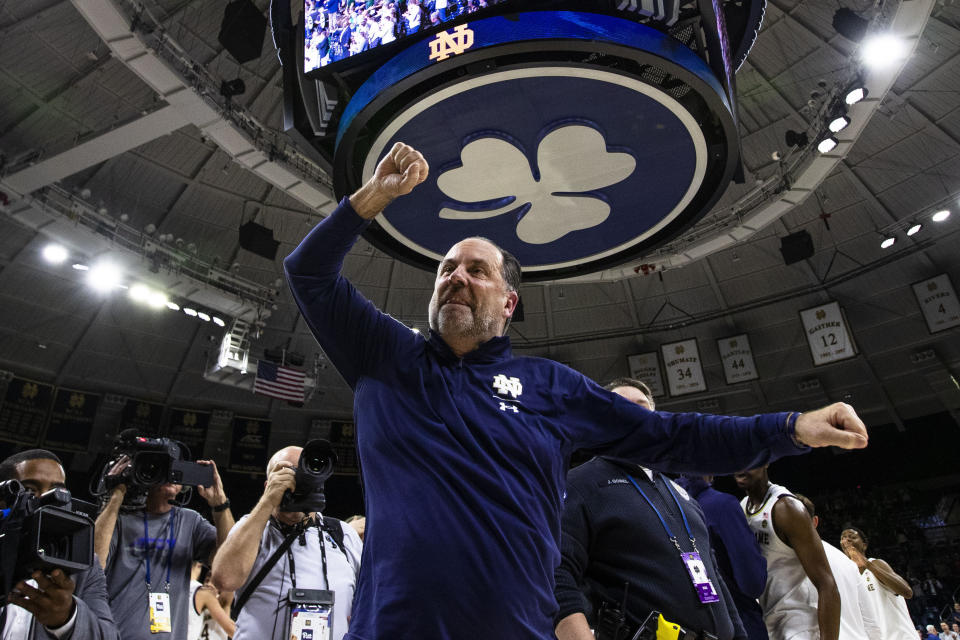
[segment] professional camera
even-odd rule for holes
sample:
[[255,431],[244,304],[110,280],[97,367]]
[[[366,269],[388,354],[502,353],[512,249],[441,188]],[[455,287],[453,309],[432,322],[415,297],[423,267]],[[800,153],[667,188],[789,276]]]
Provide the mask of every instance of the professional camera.
[[332,474],[337,457],[329,441],[322,439],[315,439],[307,442],[302,451],[295,474],[296,486],[293,491],[288,491],[284,494],[279,510],[286,512],[322,512],[325,507],[324,483]]
[[132,462],[123,472],[115,476],[105,476],[104,480],[107,490],[118,484],[124,484],[142,489],[148,489],[154,486],[169,483],[191,486],[213,486],[213,467],[185,460],[189,455],[189,450],[181,443],[165,438],[150,438],[137,435],[136,430],[128,429],[118,434],[112,455],[112,462],[107,465],[105,473],[123,456],[127,456]]
[[6,604],[6,597],[16,583],[27,578],[38,569],[48,574],[57,568],[67,574],[91,568],[94,557],[94,523],[89,513],[95,513],[95,506],[78,500],[72,500],[70,492],[64,488],[55,488],[37,497],[24,488],[20,482],[12,479],[0,483],[0,499],[6,506],[0,513],[0,605]]

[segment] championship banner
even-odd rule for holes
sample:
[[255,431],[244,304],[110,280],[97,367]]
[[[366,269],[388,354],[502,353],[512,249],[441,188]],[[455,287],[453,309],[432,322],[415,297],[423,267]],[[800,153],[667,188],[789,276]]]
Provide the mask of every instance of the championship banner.
[[661,345],[661,352],[663,357],[670,396],[679,396],[708,390],[704,377],[696,338],[683,341]]
[[118,431],[129,429],[135,429],[139,435],[155,437],[160,434],[162,416],[164,405],[134,398],[127,398],[122,411]]
[[331,446],[337,457],[337,463],[334,468],[334,475],[347,475],[358,476],[360,472],[358,456],[356,450],[355,426],[353,422],[339,421],[330,421],[330,438]]
[[628,365],[630,372],[630,377],[643,382],[649,387],[654,397],[663,397],[665,394],[662,377],[657,354],[656,352],[650,352],[646,353],[638,354],[628,356]]
[[930,332],[934,333],[954,327],[960,326],[960,303],[957,298],[956,293],[948,274],[944,273],[924,281],[913,284],[912,287]]
[[813,360],[815,366],[826,364],[851,358],[856,355],[856,348],[847,329],[845,319],[838,302],[831,302],[826,304],[802,310],[800,314]]
[[53,386],[14,376],[9,382],[0,411],[0,439],[5,441],[31,445],[37,445],[50,408],[53,396]]
[[759,377],[753,357],[748,335],[740,333],[740,335],[724,338],[717,340],[718,349],[723,367],[726,383],[729,385],[757,379]]
[[46,447],[54,449],[73,451],[88,451],[94,422],[101,397],[98,395],[60,387],[56,391],[44,441]]
[[211,417],[211,412],[180,408],[171,408],[168,438],[182,442],[189,448],[194,460],[203,458],[205,441]]
[[233,422],[231,448],[228,468],[233,471],[266,473],[266,465],[269,459],[269,454],[268,450],[271,421],[248,417],[234,417]]

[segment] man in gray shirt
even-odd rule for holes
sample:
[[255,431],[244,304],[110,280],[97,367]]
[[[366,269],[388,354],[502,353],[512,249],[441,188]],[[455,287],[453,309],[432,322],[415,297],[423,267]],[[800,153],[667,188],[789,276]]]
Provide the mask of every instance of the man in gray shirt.
[[[175,484],[156,485],[149,490],[144,507],[121,510],[127,489],[124,483],[116,486],[96,522],[95,547],[105,569],[110,606],[123,640],[140,640],[183,639],[187,637],[191,570],[194,561],[210,561],[216,548],[226,537],[234,523],[220,477],[213,461],[197,461],[214,467],[214,485],[196,488],[212,509],[216,528],[195,511],[172,504],[182,488]],[[121,459],[109,473],[119,474],[130,461]]]

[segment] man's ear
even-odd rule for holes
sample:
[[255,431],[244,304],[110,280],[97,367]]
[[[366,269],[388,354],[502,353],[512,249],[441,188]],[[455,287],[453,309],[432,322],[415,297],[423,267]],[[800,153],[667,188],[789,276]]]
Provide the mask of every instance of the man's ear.
[[512,318],[513,315],[517,307],[519,299],[519,294],[515,291],[508,291],[504,309],[506,318]]

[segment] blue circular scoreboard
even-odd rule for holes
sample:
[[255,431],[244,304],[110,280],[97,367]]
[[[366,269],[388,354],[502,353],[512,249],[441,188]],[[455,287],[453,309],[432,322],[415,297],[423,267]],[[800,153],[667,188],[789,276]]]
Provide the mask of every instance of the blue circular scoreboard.
[[[639,257],[679,234],[707,212],[729,184],[739,166],[739,146],[732,87],[732,56],[744,57],[721,39],[713,65],[665,30],[623,16],[579,11],[527,11],[497,15],[465,16],[397,46],[357,85],[337,118],[331,165],[337,197],[348,195],[372,176],[376,165],[398,140],[421,151],[432,167],[427,181],[386,208],[364,235],[375,246],[408,263],[432,270],[453,244],[468,236],[485,236],[517,256],[527,281],[563,278],[612,267]],[[327,64],[331,55],[328,48],[316,54],[314,64]]]

